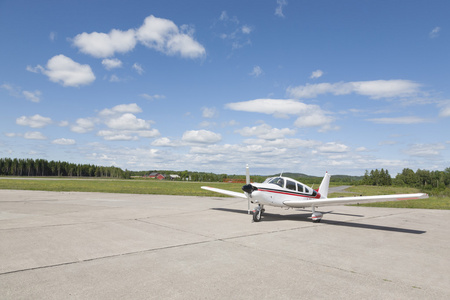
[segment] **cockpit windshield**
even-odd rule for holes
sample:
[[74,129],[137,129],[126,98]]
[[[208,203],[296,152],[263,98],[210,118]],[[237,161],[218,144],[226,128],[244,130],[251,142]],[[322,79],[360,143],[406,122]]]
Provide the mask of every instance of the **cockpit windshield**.
[[284,179],[280,177],[273,177],[275,178],[270,178],[272,179],[268,182],[274,184],[275,184],[281,187],[284,187]]

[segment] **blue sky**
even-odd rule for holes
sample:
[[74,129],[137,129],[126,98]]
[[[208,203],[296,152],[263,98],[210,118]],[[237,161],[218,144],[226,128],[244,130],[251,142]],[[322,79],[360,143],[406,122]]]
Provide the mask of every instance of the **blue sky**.
[[365,170],[385,168],[394,176],[404,168],[442,170],[450,166],[450,83],[450,3],[446,1],[289,1],[280,0],[258,1],[11,1],[0,1],[0,100],[2,105],[0,123],[0,157],[37,158],[119,167],[131,170],[159,169],[209,171],[219,173],[244,174],[245,164],[250,164],[252,173],[269,174],[285,171],[322,175],[326,170],[332,174],[363,175]]

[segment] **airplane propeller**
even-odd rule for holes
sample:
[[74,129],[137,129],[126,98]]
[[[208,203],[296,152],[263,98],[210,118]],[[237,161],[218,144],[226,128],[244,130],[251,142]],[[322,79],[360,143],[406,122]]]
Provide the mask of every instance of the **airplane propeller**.
[[249,193],[244,190],[244,187],[250,185],[250,178],[249,167],[247,163],[246,168],[246,184],[243,188],[243,189],[246,193],[247,198],[248,202],[248,214],[250,214],[250,196],[251,192]]

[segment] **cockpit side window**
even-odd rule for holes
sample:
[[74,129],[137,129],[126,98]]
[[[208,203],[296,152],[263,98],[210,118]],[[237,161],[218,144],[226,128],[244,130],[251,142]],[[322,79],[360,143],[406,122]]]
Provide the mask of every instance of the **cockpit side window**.
[[305,187],[305,193],[307,194],[311,194],[312,193],[310,189],[307,187]]
[[270,181],[274,178],[266,178],[264,182],[262,183],[270,183]]
[[295,182],[288,180],[286,182],[286,188],[292,190],[296,191],[296,186]]
[[276,177],[272,179],[269,183],[275,184],[281,187],[284,187],[284,182],[283,178],[277,177]]
[[297,184],[297,188],[298,192],[299,192],[303,193],[304,191],[304,186],[298,183]]

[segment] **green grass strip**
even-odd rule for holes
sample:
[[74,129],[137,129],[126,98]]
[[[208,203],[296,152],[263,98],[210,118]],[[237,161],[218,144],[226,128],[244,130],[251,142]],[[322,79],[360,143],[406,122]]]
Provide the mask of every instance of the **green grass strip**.
[[23,190],[57,191],[90,192],[115,193],[140,194],[175,195],[198,196],[222,196],[219,194],[201,189],[200,187],[206,185],[236,191],[241,191],[242,184],[220,183],[186,182],[173,181],[141,180],[122,180],[100,179],[32,179],[1,179],[0,180],[0,189]]

